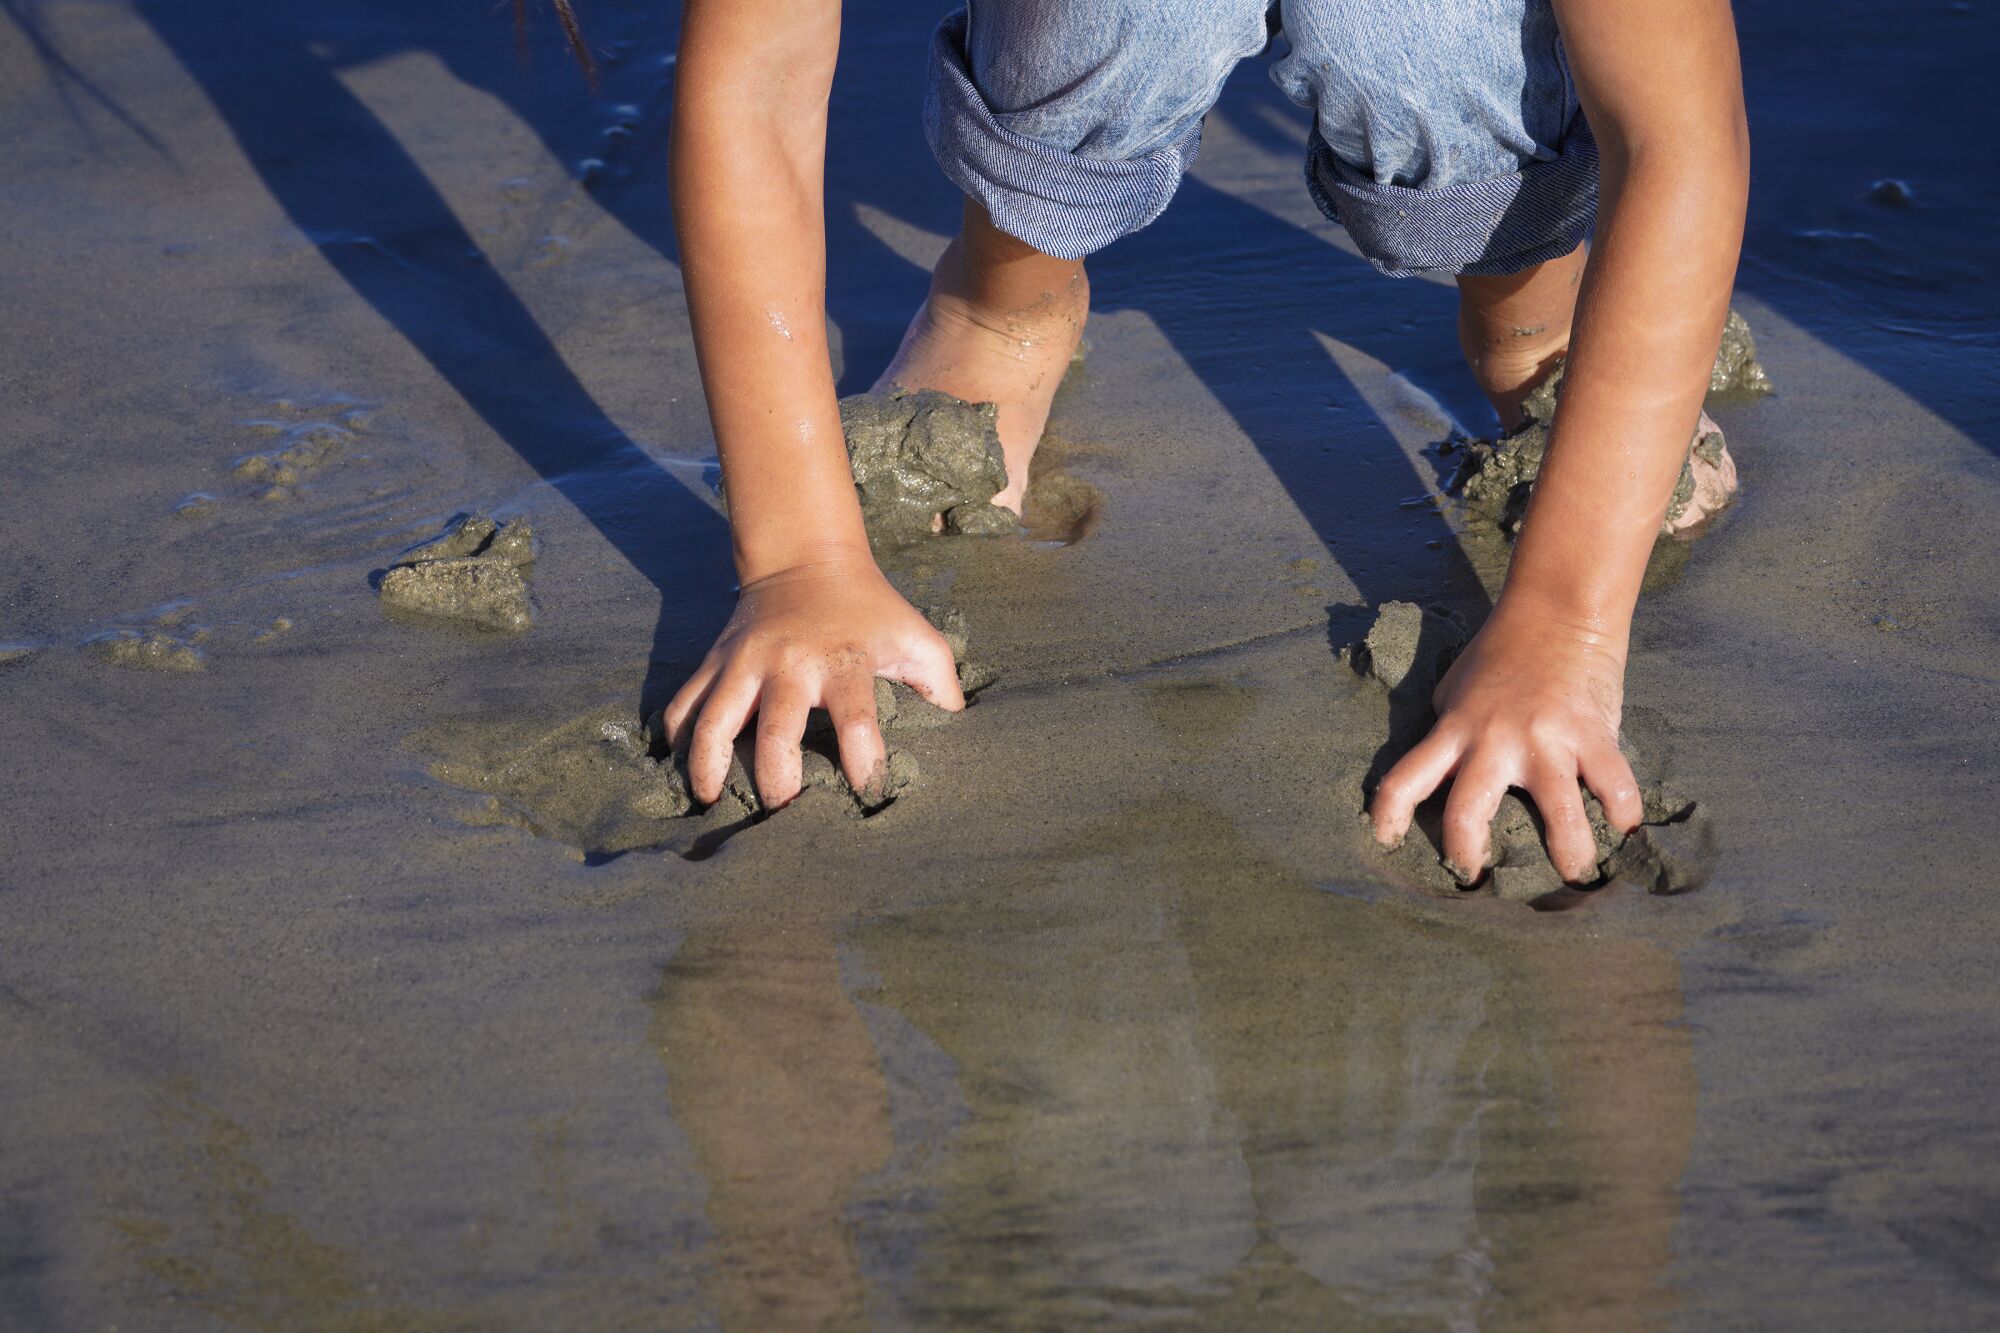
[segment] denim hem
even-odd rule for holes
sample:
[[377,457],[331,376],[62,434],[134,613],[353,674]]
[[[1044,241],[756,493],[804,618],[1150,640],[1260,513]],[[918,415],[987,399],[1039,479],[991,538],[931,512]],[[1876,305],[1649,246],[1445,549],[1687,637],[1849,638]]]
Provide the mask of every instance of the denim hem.
[[983,206],[999,229],[1055,258],[1077,261],[1155,220],[1165,209],[1198,151],[1201,125],[1198,119],[1172,143],[1127,161],[1086,158],[1030,140],[1001,126],[970,77],[965,49],[967,18],[963,9],[942,21],[934,37],[925,104],[925,129],[930,146],[945,174],[965,193]]
[[1484,275],[1510,274],[1570,253],[1587,236],[1595,220],[1598,194],[1598,149],[1587,123],[1579,114],[1553,160],[1532,163],[1514,172],[1428,191],[1375,182],[1339,159],[1315,129],[1310,136],[1305,175],[1314,201],[1328,217],[1341,223],[1372,267],[1393,277],[1432,272]]

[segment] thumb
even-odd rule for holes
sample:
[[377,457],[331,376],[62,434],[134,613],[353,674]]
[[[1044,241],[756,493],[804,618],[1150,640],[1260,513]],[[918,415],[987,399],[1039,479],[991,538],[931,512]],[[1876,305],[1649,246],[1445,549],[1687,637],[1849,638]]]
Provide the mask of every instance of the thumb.
[[945,640],[934,631],[914,645],[913,649],[903,660],[882,666],[877,673],[885,678],[908,686],[928,702],[947,711],[960,711],[966,706],[952,652]]

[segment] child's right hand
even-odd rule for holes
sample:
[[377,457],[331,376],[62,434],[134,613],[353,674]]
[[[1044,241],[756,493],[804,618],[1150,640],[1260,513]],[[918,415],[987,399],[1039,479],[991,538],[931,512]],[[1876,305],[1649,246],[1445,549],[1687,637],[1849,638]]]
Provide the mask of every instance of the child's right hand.
[[907,685],[938,707],[957,712],[965,706],[950,648],[940,633],[897,592],[865,553],[781,569],[742,585],[735,611],[704,661],[665,709],[664,724],[670,744],[679,746],[692,728],[688,767],[694,795],[705,804],[718,800],[729,769],[736,739],[754,711],[758,717],[753,771],[759,798],[769,808],[781,807],[800,794],[801,744],[811,708],[825,708],[833,723],[844,775],[858,792],[881,780],[887,758],[875,710],[873,679],[878,676]]

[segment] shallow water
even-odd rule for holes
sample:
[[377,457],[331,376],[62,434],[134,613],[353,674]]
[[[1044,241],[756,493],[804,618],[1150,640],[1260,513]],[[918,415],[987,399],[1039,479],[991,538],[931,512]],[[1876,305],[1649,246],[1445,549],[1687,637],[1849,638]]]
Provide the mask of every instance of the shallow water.
[[[592,101],[538,28],[533,68],[516,66],[504,19],[366,2],[341,9],[52,0],[0,17],[0,262],[13,318],[0,325],[0,570],[0,1326],[38,1328],[1034,1326],[1137,1322],[1206,1327],[1969,1327],[2000,1318],[1995,902],[1978,862],[1997,795],[1996,329],[1992,104],[1974,96],[1995,25],[1983,8],[1761,5],[1743,17],[1759,162],[1741,300],[1779,393],[1717,412],[1743,467],[1745,498],[1643,612],[1627,710],[1653,761],[1716,812],[1723,859],[1704,892],[1661,900],[1616,887],[1563,914],[1421,895],[1369,850],[1352,812],[1391,725],[1385,698],[1336,657],[1389,598],[1481,609],[1492,563],[1434,504],[1441,437],[1478,419],[1455,355],[1446,288],[1374,278],[1298,187],[1300,125],[1254,67],[1235,79],[1176,206],[1095,266],[1092,351],[1053,419],[1082,541],[940,543],[895,557],[912,595],[962,607],[997,681],[951,725],[897,730],[924,783],[866,821],[836,792],[660,850],[600,856],[499,823],[430,770],[442,735],[505,749],[619,705],[635,716],[679,682],[727,612],[730,577],[660,177],[674,32],[639,9],[588,15],[612,61]],[[927,10],[852,16],[834,115],[831,306],[844,388],[864,387],[891,349],[956,209],[923,148],[915,104]],[[535,628],[513,637],[388,618],[370,583],[402,553],[471,512],[533,521]],[[124,629],[187,643],[200,671],[121,670],[85,643]],[[314,421],[344,432],[283,480],[237,470]],[[1914,122],[1917,73],[1973,145],[1966,151]],[[1911,182],[1907,208],[1870,193],[1887,176]]]

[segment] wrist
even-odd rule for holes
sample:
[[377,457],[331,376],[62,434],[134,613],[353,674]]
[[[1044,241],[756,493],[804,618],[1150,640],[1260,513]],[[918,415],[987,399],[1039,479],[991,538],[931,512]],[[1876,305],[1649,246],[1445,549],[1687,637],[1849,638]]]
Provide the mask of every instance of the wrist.
[[1541,586],[1532,580],[1520,580],[1510,577],[1495,605],[1489,623],[1530,634],[1559,636],[1568,641],[1586,644],[1625,660],[1629,646],[1632,607],[1613,600],[1608,604],[1569,588]]
[[809,569],[831,570],[845,568],[864,568],[871,574],[880,573],[865,537],[831,532],[794,534],[790,540],[746,543],[739,538],[735,544],[735,562],[740,586],[747,587],[790,571]]

